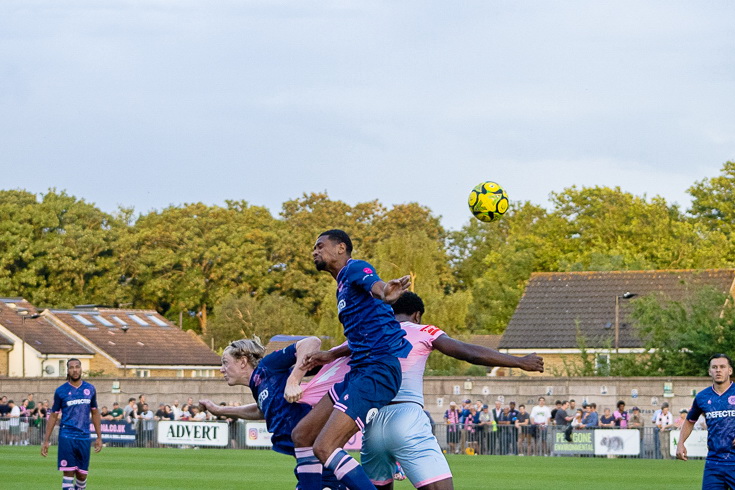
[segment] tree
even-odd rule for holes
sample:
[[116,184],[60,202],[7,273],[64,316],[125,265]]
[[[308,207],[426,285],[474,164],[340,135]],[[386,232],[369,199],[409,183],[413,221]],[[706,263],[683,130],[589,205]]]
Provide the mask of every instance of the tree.
[[23,191],[0,191],[0,210],[4,218],[0,224],[0,290],[3,294],[23,296],[30,301],[38,304],[66,307],[81,303],[97,303],[114,304],[121,299],[119,275],[117,240],[125,225],[121,219],[102,212],[93,205],[62,192],[51,190],[41,196],[40,203],[34,194]]
[[135,306],[156,308],[160,311],[176,314],[180,311],[196,311],[201,333],[206,334],[208,313],[214,305],[228,295],[256,294],[272,289],[275,281],[273,254],[281,226],[265,208],[251,206],[241,201],[226,201],[226,207],[204,205],[200,203],[168,208],[141,216],[123,240],[123,267]]
[[223,348],[233,341],[243,338],[250,338],[256,335],[266,344],[271,337],[279,334],[292,335],[313,335],[317,326],[306,310],[287,298],[274,294],[258,298],[248,295],[239,297],[229,296],[223,299],[214,308],[214,315],[207,332],[206,338],[218,348]]
[[636,320],[638,332],[644,342],[647,354],[635,357],[627,356],[616,356],[612,358],[612,374],[627,376],[706,376],[709,356],[717,352],[732,352],[735,348],[735,306],[730,295],[717,291],[710,287],[693,288],[692,295],[682,300],[675,301],[661,295],[649,295],[633,301],[632,317]]

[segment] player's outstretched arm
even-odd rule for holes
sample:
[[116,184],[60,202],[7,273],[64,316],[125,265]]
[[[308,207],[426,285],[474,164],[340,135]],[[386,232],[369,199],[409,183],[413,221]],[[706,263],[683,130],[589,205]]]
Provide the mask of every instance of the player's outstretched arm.
[[50,442],[50,438],[59,416],[59,412],[52,412],[49,417],[47,423],[46,431],[44,437],[41,447],[41,455],[46,458]]
[[258,407],[256,403],[234,407],[230,406],[221,406],[216,404],[210,400],[206,399],[198,400],[201,408],[206,410],[216,416],[222,416],[230,418],[239,418],[249,420],[263,420],[264,416]]
[[301,398],[303,390],[300,384],[307,371],[304,362],[308,355],[319,351],[321,347],[321,340],[317,337],[309,337],[299,340],[296,344],[296,359],[294,367],[287,380],[284,392],[285,399],[290,403],[296,402]]
[[463,342],[452,338],[445,334],[435,339],[433,343],[433,347],[446,355],[478,365],[506,367],[516,367],[526,371],[544,372],[544,367],[543,358],[535,354],[530,354],[522,357],[518,357],[505,354],[493,349]]
[[97,437],[94,443],[94,448],[95,452],[101,452],[103,445],[101,429],[101,417],[100,413],[98,409],[91,409],[91,417],[92,421]]
[[690,435],[693,429],[695,422],[689,421],[691,420],[686,420],[682,426],[679,441],[677,445],[676,458],[687,462],[687,451],[684,445],[685,442]]
[[398,299],[409,287],[411,283],[410,275],[407,275],[400,278],[391,280],[387,282],[379,281],[372,285],[371,292],[373,296],[389,304],[395,303]]

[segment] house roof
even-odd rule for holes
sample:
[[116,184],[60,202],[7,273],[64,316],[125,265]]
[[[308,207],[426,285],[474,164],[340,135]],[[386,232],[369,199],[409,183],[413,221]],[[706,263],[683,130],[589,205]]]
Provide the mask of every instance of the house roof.
[[[55,309],[48,310],[48,315],[51,321],[60,321],[86,339],[97,348],[122,364],[146,366],[152,365],[169,366],[195,366],[216,367],[220,366],[220,357],[192,332],[184,331],[154,310],[117,309],[92,307],[67,310]],[[122,330],[123,323],[128,327],[127,333]]]
[[273,352],[283,349],[296,342],[308,336],[286,335],[276,335],[271,338],[266,346],[265,355],[267,355]]
[[[50,323],[42,317],[36,318],[29,317],[38,313],[37,309],[23,298],[0,298],[0,324],[16,336],[22,339],[30,346],[41,354],[82,355],[91,355],[93,352],[71,337]],[[14,345],[12,341],[6,339],[9,345]],[[0,337],[0,344],[5,344]],[[24,318],[21,312],[27,313]]]
[[[641,296],[661,292],[672,300],[679,301],[690,295],[699,287],[707,285],[726,293],[731,292],[735,278],[735,270],[731,269],[713,270],[683,270],[541,273],[533,274],[499,344],[501,349],[550,349],[577,348],[577,324],[585,337],[587,347],[603,347],[614,343],[615,297],[628,292]],[[629,315],[631,311],[630,299],[620,299],[619,304],[619,348],[641,348],[644,344],[635,334]]]
[[502,337],[502,335],[472,335],[468,340],[469,343],[497,350],[499,348],[499,344]]
[[11,347],[15,344],[14,343],[13,341],[2,334],[0,332],[0,346],[4,348]]

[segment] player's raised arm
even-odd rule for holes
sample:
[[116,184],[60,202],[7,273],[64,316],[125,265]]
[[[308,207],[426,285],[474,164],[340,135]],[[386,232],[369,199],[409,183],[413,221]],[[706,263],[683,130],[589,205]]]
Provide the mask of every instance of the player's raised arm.
[[380,299],[386,303],[391,304],[395,303],[402,294],[410,287],[411,279],[409,275],[407,275],[400,278],[391,280],[387,282],[379,281],[372,285],[371,292],[374,297]]
[[319,351],[308,354],[304,359],[302,366],[306,373],[307,372],[317,367],[325,365],[336,360],[337,359],[351,355],[351,350],[346,342],[341,345],[333,348],[327,351]]
[[304,366],[304,361],[307,355],[319,351],[321,347],[321,340],[317,337],[309,337],[299,340],[296,344],[296,360],[292,371],[287,380],[284,392],[284,396],[289,403],[298,402],[302,395],[302,389],[300,384],[307,371]]
[[434,348],[451,357],[479,365],[498,367],[515,367],[527,371],[544,372],[544,363],[543,358],[535,354],[531,354],[521,357],[512,356],[487,347],[466,343],[452,338],[445,334],[435,339],[433,343]]
[[256,403],[233,407],[231,406],[221,406],[216,404],[210,400],[207,399],[198,400],[201,408],[208,411],[216,416],[222,416],[230,418],[239,418],[247,420],[263,420],[264,416],[258,407]]

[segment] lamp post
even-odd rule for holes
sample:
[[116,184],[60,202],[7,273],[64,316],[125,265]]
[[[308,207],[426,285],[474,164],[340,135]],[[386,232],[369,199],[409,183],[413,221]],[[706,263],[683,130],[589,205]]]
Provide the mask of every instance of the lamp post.
[[22,347],[21,353],[22,357],[22,378],[25,378],[26,371],[25,358],[25,322],[27,317],[33,319],[38,318],[42,315],[38,314],[29,314],[29,310],[24,308],[18,308],[18,314],[21,315],[22,323],[21,333]]
[[[127,377],[127,343],[125,339],[123,340],[124,354],[124,366],[123,377]],[[127,325],[122,325],[121,328],[124,334],[124,338],[130,327]]]
[[630,299],[638,295],[630,292],[626,292],[621,295],[616,295],[615,300],[615,350],[617,355],[619,352],[619,319],[620,299]]

